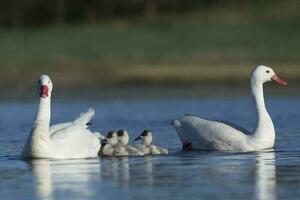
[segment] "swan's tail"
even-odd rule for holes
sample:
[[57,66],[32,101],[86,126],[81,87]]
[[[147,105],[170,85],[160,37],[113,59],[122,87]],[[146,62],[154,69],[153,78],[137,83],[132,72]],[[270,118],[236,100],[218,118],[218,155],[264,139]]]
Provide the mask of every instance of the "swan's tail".
[[84,125],[88,124],[88,123],[92,118],[95,114],[95,110],[92,108],[90,108],[86,111],[88,112],[81,113],[79,117],[73,122],[76,124],[80,124]]

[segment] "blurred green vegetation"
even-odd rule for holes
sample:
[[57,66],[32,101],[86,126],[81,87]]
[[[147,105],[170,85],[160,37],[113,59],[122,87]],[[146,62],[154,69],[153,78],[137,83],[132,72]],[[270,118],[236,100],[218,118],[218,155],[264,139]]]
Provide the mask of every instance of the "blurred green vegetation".
[[0,0],[0,24],[8,26],[46,25],[44,24],[82,22],[80,23],[106,21],[110,19],[125,19],[131,21],[136,21],[158,19],[166,15],[188,15],[196,13],[204,20],[218,20],[226,18],[230,20],[241,20],[273,18],[299,17],[300,2],[297,0],[248,0],[244,1],[238,0],[108,0],[41,0]]
[[250,1],[245,5],[231,1],[227,4],[222,1],[211,1],[214,3],[200,4],[181,10],[171,9],[164,12],[157,9],[150,15],[141,14],[131,15],[130,10],[120,15],[112,13],[106,16],[95,16],[88,23],[84,15],[74,23],[68,22],[69,17],[63,17],[63,24],[56,19],[49,24],[42,20],[40,26],[32,25],[31,20],[21,22],[15,23],[2,20],[3,24],[11,24],[0,27],[0,87],[11,87],[26,88],[32,85],[39,74],[45,73],[50,75],[56,84],[62,87],[91,86],[163,85],[219,84],[247,84],[250,71],[259,64],[269,65],[289,80],[300,81],[300,15],[298,11],[299,6],[297,1],[289,0],[287,1],[261,1]]

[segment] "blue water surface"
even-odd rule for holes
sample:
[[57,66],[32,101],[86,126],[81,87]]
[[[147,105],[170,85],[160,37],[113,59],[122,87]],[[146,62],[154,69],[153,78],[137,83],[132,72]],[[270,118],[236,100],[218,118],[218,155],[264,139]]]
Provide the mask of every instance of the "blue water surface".
[[28,162],[20,160],[20,153],[32,125],[37,107],[37,101],[8,101],[0,102],[0,189],[1,199],[26,199],[30,200],[39,199],[109,199],[223,199],[299,199],[300,193],[300,97],[296,96],[277,97],[273,96],[267,98],[267,106],[277,131],[275,148],[264,151],[245,153],[215,152],[200,151],[192,152],[183,152],[175,131],[170,125],[170,121],[177,118],[186,113],[195,114],[209,118],[231,121],[249,130],[254,130],[256,119],[251,97],[232,97],[213,97],[188,99],[176,98],[101,100],[53,100],[52,109],[52,123],[69,121],[73,119],[81,112],[90,107],[95,108],[97,112],[93,120],[92,130],[105,133],[112,129],[116,130],[123,128],[129,132],[131,140],[146,128],[153,130],[155,144],[169,149],[169,155],[159,156],[85,159],[73,160],[36,160]]

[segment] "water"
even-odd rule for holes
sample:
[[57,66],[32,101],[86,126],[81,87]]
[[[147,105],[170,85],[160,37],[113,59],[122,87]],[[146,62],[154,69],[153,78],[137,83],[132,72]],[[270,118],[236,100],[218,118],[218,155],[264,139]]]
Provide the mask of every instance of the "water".
[[259,152],[245,153],[211,152],[180,152],[180,144],[175,132],[169,124],[170,120],[178,117],[185,113],[191,113],[217,119],[225,119],[236,123],[250,130],[255,126],[255,114],[250,100],[246,97],[212,98],[202,99],[163,99],[104,101],[59,101],[53,102],[52,113],[52,123],[70,121],[89,107],[94,107],[97,112],[90,129],[105,133],[109,130],[123,128],[127,129],[132,139],[144,129],[149,128],[153,130],[155,144],[168,148],[170,154],[165,156],[158,156],[68,160],[38,160],[31,162],[20,161],[20,152],[32,123],[37,102],[0,102],[0,188],[1,199],[98,199],[233,199],[298,199],[300,195],[300,97],[275,97],[267,98],[267,106],[273,119],[277,132],[276,144],[274,149]]

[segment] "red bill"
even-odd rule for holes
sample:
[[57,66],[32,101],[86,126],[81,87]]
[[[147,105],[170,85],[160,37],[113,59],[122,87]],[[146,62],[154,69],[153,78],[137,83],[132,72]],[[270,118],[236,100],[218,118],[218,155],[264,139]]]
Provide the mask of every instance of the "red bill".
[[48,91],[49,91],[48,86],[44,85],[43,84],[40,88],[40,97],[45,98],[49,96]]
[[281,78],[276,75],[275,75],[271,78],[272,80],[273,81],[280,85],[287,85],[287,82]]

